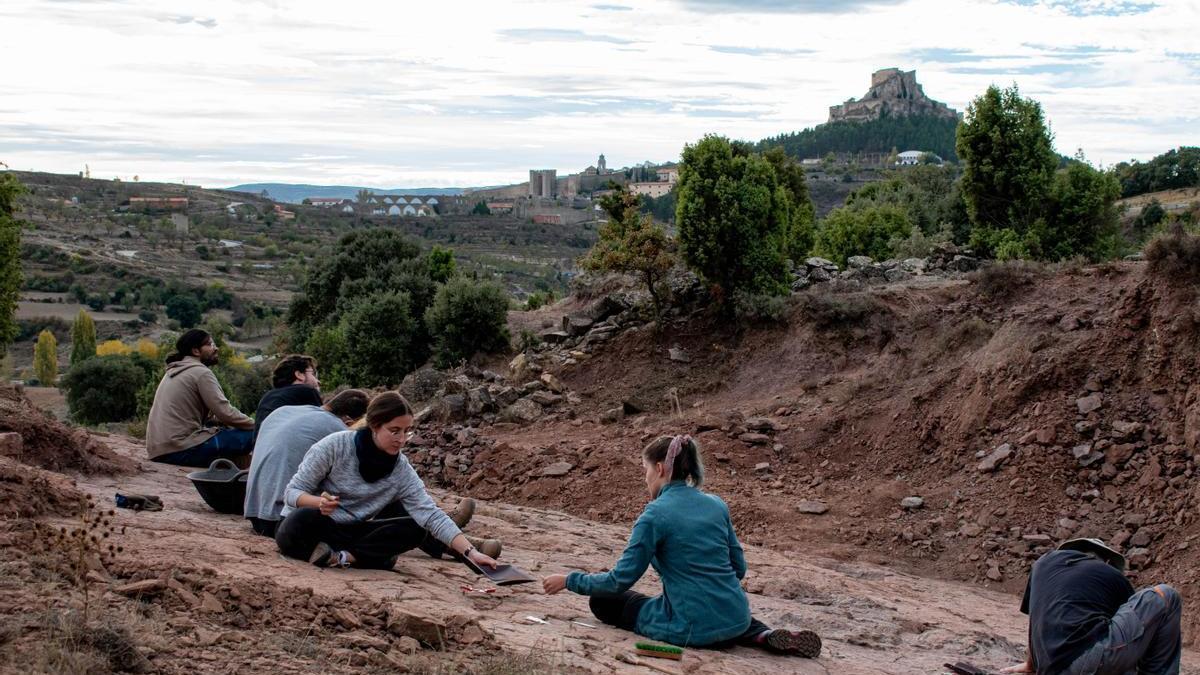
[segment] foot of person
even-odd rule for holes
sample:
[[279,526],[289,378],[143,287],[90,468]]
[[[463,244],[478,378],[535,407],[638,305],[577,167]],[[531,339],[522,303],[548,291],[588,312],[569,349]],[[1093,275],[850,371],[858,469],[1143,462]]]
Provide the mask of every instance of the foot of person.
[[320,567],[326,567],[347,568],[351,566],[354,560],[352,556],[346,551],[337,551],[327,544],[321,541],[315,548],[309,559],[310,564]]
[[765,642],[771,650],[779,653],[807,658],[817,658],[820,654],[822,645],[820,637],[814,632],[807,630],[795,631],[783,629],[774,629],[767,634]]
[[454,511],[450,514],[450,518],[460,530],[466,527],[475,512],[476,504],[475,500],[471,498],[464,498],[458,504]]
[[468,542],[477,550],[481,553],[495,559],[499,557],[502,551],[502,544],[500,540],[496,539],[481,539],[468,537]]

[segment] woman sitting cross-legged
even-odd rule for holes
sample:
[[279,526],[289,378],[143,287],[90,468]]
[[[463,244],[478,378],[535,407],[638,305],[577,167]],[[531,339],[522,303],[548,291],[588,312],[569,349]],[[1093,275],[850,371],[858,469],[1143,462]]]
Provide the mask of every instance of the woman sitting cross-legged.
[[[690,436],[662,436],[643,449],[644,480],[651,500],[638,518],[624,553],[611,572],[592,574],[577,572],[548,576],[543,583],[545,593],[554,594],[565,588],[590,597],[591,610],[599,620],[653,639],[681,646],[718,647],[737,645],[755,646],[779,653],[815,658],[820,654],[821,641],[815,632],[772,629],[750,615],[748,599],[739,582],[747,572],[743,551],[734,532],[728,508],[720,498],[700,491],[704,473],[698,445]],[[650,564],[662,578],[663,594],[652,598],[629,590],[642,576]]]
[[413,434],[413,413],[407,401],[396,392],[385,392],[372,399],[366,410],[366,428],[335,433],[320,440],[309,449],[285,492],[285,507],[275,536],[280,552],[291,558],[305,559],[317,566],[391,569],[400,553],[418,547],[437,559],[448,549],[478,565],[495,566],[501,549],[500,541],[468,539],[461,531],[474,501],[464,500],[468,512],[457,523],[439,509],[429,495],[424,484],[400,450]]

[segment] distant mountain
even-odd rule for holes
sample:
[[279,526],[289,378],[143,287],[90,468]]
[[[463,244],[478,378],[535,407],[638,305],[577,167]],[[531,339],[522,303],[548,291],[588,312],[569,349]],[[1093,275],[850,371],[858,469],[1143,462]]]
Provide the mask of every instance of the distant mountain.
[[463,194],[466,188],[367,188],[356,186],[328,186],[301,184],[273,183],[238,184],[226,190],[249,193],[257,195],[265,191],[275,201],[289,203],[301,203],[305,198],[316,197],[355,199],[359,190],[366,189],[378,194],[405,195],[446,195],[455,196]]

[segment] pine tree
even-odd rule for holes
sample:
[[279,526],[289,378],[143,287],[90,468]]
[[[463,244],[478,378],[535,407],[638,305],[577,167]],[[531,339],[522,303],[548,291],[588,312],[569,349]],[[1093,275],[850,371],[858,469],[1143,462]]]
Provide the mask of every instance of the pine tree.
[[81,308],[71,328],[72,349],[70,362],[73,366],[87,359],[96,356],[96,331],[95,324],[91,316]]
[[53,334],[48,330],[42,330],[39,334],[35,348],[34,359],[34,370],[37,378],[43,386],[53,386],[57,380],[58,374],[57,341]]

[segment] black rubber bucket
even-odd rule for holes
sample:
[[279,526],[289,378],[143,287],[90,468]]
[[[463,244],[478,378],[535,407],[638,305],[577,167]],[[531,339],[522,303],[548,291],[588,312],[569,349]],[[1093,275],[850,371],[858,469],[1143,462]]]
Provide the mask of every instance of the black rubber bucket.
[[208,469],[189,473],[188,477],[193,483],[203,500],[217,512],[229,514],[243,515],[248,471],[239,469],[231,460],[221,458],[213,461]]

